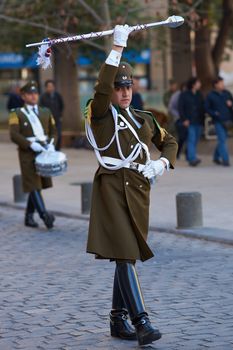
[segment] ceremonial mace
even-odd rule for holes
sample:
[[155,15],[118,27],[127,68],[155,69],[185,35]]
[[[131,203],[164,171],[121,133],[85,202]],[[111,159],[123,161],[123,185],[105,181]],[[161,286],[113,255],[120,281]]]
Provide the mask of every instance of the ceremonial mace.
[[[110,35],[114,33],[114,29],[98,32],[93,32],[86,34],[64,37],[65,38],[49,39],[47,38],[40,42],[27,44],[26,47],[30,47],[39,46],[39,56],[37,60],[37,64],[42,66],[43,68],[47,68],[50,64],[51,46],[55,44],[65,43],[68,42],[98,38],[105,36]],[[184,23],[184,17],[174,15],[169,17],[165,21],[156,22],[145,24],[139,24],[134,26],[130,26],[131,32],[136,31],[147,29],[152,27],[165,26],[171,28],[176,28]]]

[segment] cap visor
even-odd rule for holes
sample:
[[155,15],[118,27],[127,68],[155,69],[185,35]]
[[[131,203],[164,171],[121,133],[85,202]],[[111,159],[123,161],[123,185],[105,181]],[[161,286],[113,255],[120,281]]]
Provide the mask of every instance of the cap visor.
[[114,86],[116,87],[120,87],[131,86],[133,85],[133,81],[131,80],[123,80],[125,81],[118,82],[114,82]]

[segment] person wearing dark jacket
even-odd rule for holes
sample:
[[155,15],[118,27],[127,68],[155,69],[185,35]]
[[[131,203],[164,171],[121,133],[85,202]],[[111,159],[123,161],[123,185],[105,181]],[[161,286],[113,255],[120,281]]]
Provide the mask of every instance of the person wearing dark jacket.
[[212,117],[215,127],[218,142],[214,152],[213,158],[213,162],[219,165],[230,166],[229,158],[229,154],[226,142],[227,140],[227,124],[233,120],[233,97],[229,91],[225,90],[223,78],[219,77],[213,81],[213,89],[207,96],[205,103],[205,108],[207,113]]
[[9,112],[13,109],[21,107],[25,106],[24,105],[24,101],[21,96],[20,93],[20,88],[17,84],[16,86],[12,87],[12,91],[10,92],[8,96],[9,96],[7,103],[7,108]]
[[64,105],[62,97],[56,90],[55,92],[55,84],[53,80],[47,80],[45,83],[45,92],[41,95],[40,100],[40,106],[44,107],[49,108],[55,120],[57,132],[57,142],[55,148],[56,150],[60,150],[61,146],[62,130],[62,114],[64,107]]
[[196,153],[197,145],[201,135],[204,118],[204,101],[201,92],[199,91],[201,87],[201,83],[199,79],[195,77],[189,79],[187,83],[187,90],[181,93],[179,100],[179,106],[178,106],[180,117],[182,123],[187,129],[187,158],[189,165],[194,166],[198,165],[202,160],[198,159]]

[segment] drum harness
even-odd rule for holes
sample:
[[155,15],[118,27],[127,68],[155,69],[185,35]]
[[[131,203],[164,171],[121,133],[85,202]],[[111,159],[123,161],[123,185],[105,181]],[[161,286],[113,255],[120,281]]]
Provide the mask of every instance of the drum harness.
[[[146,164],[150,161],[150,155],[149,150],[147,145],[140,140],[137,133],[125,117],[118,113],[118,111],[111,104],[110,107],[113,117],[115,130],[113,135],[110,141],[106,146],[102,147],[98,147],[90,124],[86,117],[85,122],[85,126],[87,139],[94,149],[97,159],[101,166],[109,170],[118,170],[122,168],[127,168],[135,170],[142,172],[145,166],[145,165],[134,162],[143,150],[145,152],[147,161],[146,160]],[[119,138],[119,131],[123,130],[128,128],[130,130],[138,142],[135,146],[132,152],[126,157],[123,154]],[[117,147],[120,159],[105,156],[101,156],[100,152],[108,149],[114,141],[116,140]],[[120,118],[122,122],[118,122]]]
[[35,112],[26,110],[23,106],[20,110],[27,118],[31,126],[33,131],[34,137],[27,137],[27,140],[31,142],[35,142],[38,141],[42,143],[44,143],[46,142],[48,138],[44,133],[44,131],[40,121],[36,113]]

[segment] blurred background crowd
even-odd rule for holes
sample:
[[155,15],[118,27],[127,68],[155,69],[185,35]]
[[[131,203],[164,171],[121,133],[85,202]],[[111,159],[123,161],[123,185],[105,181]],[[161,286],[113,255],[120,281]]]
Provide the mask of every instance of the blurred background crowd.
[[80,147],[84,145],[83,109],[87,101],[92,95],[98,71],[111,44],[111,37],[69,44],[55,45],[52,49],[52,67],[44,71],[36,65],[36,48],[25,48],[26,43],[41,41],[44,37],[60,37],[78,33],[85,33],[113,28],[117,24],[129,24],[146,23],[165,19],[169,16],[175,14],[183,16],[186,24],[174,30],[163,27],[132,33],[124,58],[134,67],[135,74],[133,104],[135,108],[153,111],[161,124],[177,137],[179,148],[178,158],[182,153],[190,166],[197,166],[201,160],[196,153],[200,139],[215,141],[212,148],[213,160],[216,165],[230,166],[230,149],[228,145],[228,138],[231,134],[233,114],[232,105],[233,77],[233,0],[134,0],[130,2],[123,0],[76,0],[52,1],[39,0],[35,2],[14,0],[1,1],[0,10],[2,40],[0,44],[0,136],[3,141],[7,138],[7,128],[8,110],[22,105],[19,89],[27,80],[36,80],[39,85],[41,95],[40,104],[50,108],[55,116],[59,136],[58,149],[62,146]]

